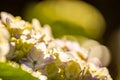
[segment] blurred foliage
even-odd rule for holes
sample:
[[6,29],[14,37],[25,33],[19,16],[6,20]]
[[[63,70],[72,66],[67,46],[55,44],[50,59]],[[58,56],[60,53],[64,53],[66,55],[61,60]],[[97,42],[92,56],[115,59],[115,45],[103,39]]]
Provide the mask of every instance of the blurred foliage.
[[[112,60],[110,65],[110,70],[112,75],[114,75],[116,77],[117,76],[117,78],[115,78],[115,80],[120,80],[120,28],[116,29],[114,32],[112,32],[112,35],[111,34],[109,40],[108,40],[108,46],[109,46],[109,48],[110,48],[111,52],[114,54],[111,54],[112,57]],[[117,79],[118,78],[118,79]]]
[[4,80],[40,80],[34,77],[29,73],[27,73],[27,72],[22,70],[20,67],[21,66],[16,65],[18,66],[14,67],[13,66],[15,66],[14,63],[12,67],[12,64],[11,66],[12,63],[10,65],[10,62],[8,62],[4,63],[0,62],[0,78],[2,78]]
[[[105,28],[105,21],[101,13],[93,6],[83,1],[43,1],[39,3],[34,4],[36,3],[29,4],[25,10],[24,18],[28,20],[31,20],[33,18],[38,18],[40,20],[41,24],[47,24],[51,25],[53,32],[54,36],[57,37],[64,35],[82,35],[91,38],[99,40],[103,35]],[[32,8],[32,12],[31,10]]]

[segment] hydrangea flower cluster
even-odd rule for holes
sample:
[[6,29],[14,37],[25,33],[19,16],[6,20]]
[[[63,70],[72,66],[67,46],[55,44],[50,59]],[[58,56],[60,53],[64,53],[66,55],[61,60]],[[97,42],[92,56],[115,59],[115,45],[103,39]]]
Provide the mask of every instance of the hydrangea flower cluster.
[[33,75],[37,77],[41,80],[112,80],[107,68],[106,67],[102,67],[102,65],[99,59],[97,58],[92,59],[92,60],[93,61],[89,60],[89,51],[81,47],[78,42],[65,39],[55,39],[52,35],[51,29],[50,29],[49,25],[45,25],[42,27],[37,19],[33,19],[31,24],[29,22],[22,20],[20,16],[15,17],[10,14],[5,12],[1,12],[0,15],[1,15],[0,24],[0,61],[4,61],[8,60],[13,61],[19,64],[23,67],[23,69],[29,72]]

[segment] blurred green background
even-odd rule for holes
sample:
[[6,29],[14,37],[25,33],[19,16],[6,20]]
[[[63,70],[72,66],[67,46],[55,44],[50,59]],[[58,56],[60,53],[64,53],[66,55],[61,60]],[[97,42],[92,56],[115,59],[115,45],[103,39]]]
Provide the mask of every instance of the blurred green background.
[[[112,58],[110,65],[108,67],[110,71],[111,76],[116,80],[116,78],[119,73],[120,76],[120,72],[118,72],[118,66],[120,66],[120,58],[119,60],[120,54],[120,49],[119,51],[120,47],[120,1],[118,0],[82,0],[92,5],[98,9],[100,11],[104,18],[106,23],[106,29],[104,33],[103,34],[102,38],[101,37],[100,39],[95,37],[91,37],[91,35],[82,35],[90,38],[97,39],[99,41],[101,41],[103,45],[104,44],[109,48],[111,52]],[[0,11],[5,11],[10,13],[16,16],[18,16],[18,15],[22,17],[22,18],[26,20],[26,17],[24,15],[24,10],[25,10],[27,5],[31,3],[40,3],[44,1],[42,0],[0,0]],[[61,24],[64,25],[68,25],[69,23],[65,22],[67,23],[59,22],[54,23],[57,25]],[[73,34],[75,32],[72,32],[69,34]],[[75,24],[71,24],[69,25],[73,25]],[[32,7],[31,10],[32,12]],[[49,21],[48,23],[50,24]],[[43,23],[45,23],[44,21]],[[53,25],[52,23],[51,25]],[[78,32],[77,34],[79,34]],[[102,41],[100,40],[102,39]],[[72,28],[71,29],[72,31]],[[77,28],[76,29],[77,31]]]

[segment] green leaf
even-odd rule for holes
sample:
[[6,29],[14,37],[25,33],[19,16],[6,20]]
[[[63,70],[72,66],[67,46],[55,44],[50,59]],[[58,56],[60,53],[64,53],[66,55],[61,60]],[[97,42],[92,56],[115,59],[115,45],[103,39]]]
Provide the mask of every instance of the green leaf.
[[75,23],[70,23],[66,21],[58,21],[54,22],[50,24],[51,26],[51,27],[54,37],[59,38],[57,37],[61,37],[65,35],[80,35],[87,36],[89,35],[85,34],[85,32],[83,28],[78,26],[79,25],[73,24]]
[[19,67],[14,67],[11,65],[9,65],[11,64],[7,62],[3,63],[0,62],[0,78],[2,78],[4,80],[40,80],[34,77],[29,73],[24,71]]
[[[24,11],[24,16],[26,19],[27,20],[31,20],[32,18],[36,18],[40,20],[41,24],[48,24],[53,28],[51,29],[58,27],[60,28],[60,30],[58,29],[55,31],[63,34],[59,31],[62,29],[65,33],[64,29],[66,26],[66,33],[73,32],[74,30],[74,33],[71,33],[68,35],[72,34],[72,35],[76,34],[88,37],[94,39],[98,40],[102,38],[103,32],[104,34],[106,24],[104,18],[100,12],[93,6],[83,1],[57,1],[51,0],[53,1],[43,1],[39,3],[33,4],[28,5]],[[67,25],[62,23],[58,23],[58,21],[66,23],[67,21]],[[57,33],[56,33],[53,31],[54,34],[56,34],[55,37],[57,34],[60,35]],[[73,24],[75,25],[71,25],[71,23]],[[63,27],[61,28],[61,26],[65,26]],[[73,29],[68,29],[71,28]],[[82,29],[84,30],[81,30]]]

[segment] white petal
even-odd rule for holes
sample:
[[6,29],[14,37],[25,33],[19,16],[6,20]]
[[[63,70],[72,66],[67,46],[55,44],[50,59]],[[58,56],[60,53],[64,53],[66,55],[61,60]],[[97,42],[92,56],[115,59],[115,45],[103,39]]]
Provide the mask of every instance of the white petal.
[[89,56],[90,54],[89,58],[92,58],[96,57],[97,58],[102,62],[103,66],[107,66],[109,64],[110,60],[110,53],[107,47],[106,47],[102,45],[97,45],[99,46],[94,46],[90,48],[90,51]]
[[41,31],[41,27],[40,22],[36,19],[32,19],[32,24],[34,28],[35,31]]

